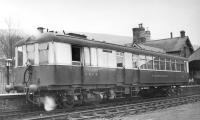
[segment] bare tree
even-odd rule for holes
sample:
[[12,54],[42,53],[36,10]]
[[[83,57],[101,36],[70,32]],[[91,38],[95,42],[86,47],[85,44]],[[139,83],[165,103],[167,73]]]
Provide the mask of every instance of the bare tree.
[[5,19],[5,22],[7,26],[7,29],[5,30],[0,30],[0,48],[2,52],[1,54],[7,58],[13,59],[15,55],[14,48],[14,44],[15,46],[16,42],[24,38],[23,37],[22,33],[20,33],[20,31],[15,28],[14,27],[14,22],[10,19],[12,18],[7,18],[9,19]]

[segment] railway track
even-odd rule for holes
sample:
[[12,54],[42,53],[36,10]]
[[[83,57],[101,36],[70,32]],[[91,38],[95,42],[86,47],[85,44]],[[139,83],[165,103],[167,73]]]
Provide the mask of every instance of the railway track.
[[53,113],[52,111],[52,114],[41,114],[37,116],[34,117],[24,118],[24,120],[65,120],[63,119],[78,120],[92,119],[101,118],[108,118],[106,119],[117,117],[123,117],[123,116],[136,114],[143,113],[148,111],[152,111],[160,109],[164,109],[170,107],[176,106],[189,103],[200,101],[200,95],[191,95],[193,96],[188,96],[173,98],[164,99],[160,100],[155,100],[147,102],[135,103],[136,104],[119,105],[110,107],[96,108],[98,109],[83,110],[72,112]]
[[[24,104],[25,101],[23,101],[24,96],[14,95],[13,96],[9,96],[3,97],[1,95],[0,100],[1,105],[0,108],[0,120],[3,119],[7,120],[8,119],[18,119],[27,118],[33,116],[38,116],[43,115],[41,116],[46,116],[54,114],[66,113],[78,111],[89,110],[94,110],[92,109],[97,108],[99,109],[104,107],[108,108],[107,107],[122,105],[129,104],[136,104],[153,101],[161,100],[165,100],[166,98],[166,97],[152,98],[144,99],[140,98],[136,98],[127,100],[128,99],[123,99],[119,101],[109,101],[109,103],[103,103],[97,106],[89,104],[91,105],[76,106],[72,109],[57,109],[53,111],[49,112],[46,112],[42,109],[44,108],[39,108],[35,106],[32,106],[28,104]],[[198,86],[191,86],[187,87],[182,87],[184,88],[182,92],[182,97],[189,96],[197,94],[200,94],[200,87]],[[175,98],[173,97],[167,97],[168,99]],[[18,99],[20,100],[17,100]]]

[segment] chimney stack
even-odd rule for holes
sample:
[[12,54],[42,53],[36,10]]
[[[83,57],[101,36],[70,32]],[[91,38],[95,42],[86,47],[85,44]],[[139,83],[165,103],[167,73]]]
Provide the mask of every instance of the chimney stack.
[[139,28],[143,28],[142,23],[140,23],[139,26]]
[[42,27],[38,27],[37,29],[40,33],[44,33],[44,29],[46,29]]
[[142,24],[143,23],[139,24],[139,27],[137,28],[132,28],[133,36],[133,44],[137,43],[137,44],[146,42],[146,41],[150,40],[151,33],[150,32],[148,29],[146,31],[145,29]]
[[180,32],[180,36],[181,38],[185,37],[185,31],[183,30],[181,31]]
[[173,38],[173,34],[174,33],[170,32],[170,37]]

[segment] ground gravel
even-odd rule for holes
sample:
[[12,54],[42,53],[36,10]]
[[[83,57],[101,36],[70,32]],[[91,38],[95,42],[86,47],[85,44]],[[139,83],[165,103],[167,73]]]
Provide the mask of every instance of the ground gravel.
[[172,107],[165,109],[158,110],[150,112],[143,113],[138,115],[129,115],[121,117],[107,118],[97,119],[100,120],[200,120],[200,102],[195,102],[197,103],[192,103],[184,105],[176,106],[178,107]]

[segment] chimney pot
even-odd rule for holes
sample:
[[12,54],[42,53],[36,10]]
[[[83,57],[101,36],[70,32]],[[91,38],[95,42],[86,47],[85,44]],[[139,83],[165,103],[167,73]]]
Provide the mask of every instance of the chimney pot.
[[139,25],[139,28],[142,28],[143,27],[141,22]]
[[183,30],[181,31],[180,32],[180,37],[183,37],[181,38],[185,37],[185,31]]

